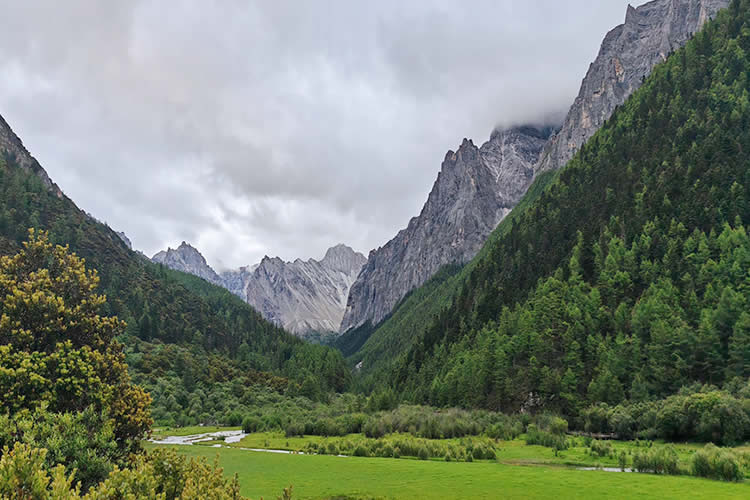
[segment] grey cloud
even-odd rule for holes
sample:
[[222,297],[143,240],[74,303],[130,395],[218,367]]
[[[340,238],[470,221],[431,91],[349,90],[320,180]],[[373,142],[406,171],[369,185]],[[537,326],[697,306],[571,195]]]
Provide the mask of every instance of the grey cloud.
[[150,254],[184,239],[193,242],[216,267],[234,267],[258,261],[265,254],[289,258],[322,256],[326,247],[342,241],[363,252],[385,243],[421,209],[447,149],[455,149],[464,136],[483,143],[494,126],[545,120],[565,112],[605,32],[624,19],[627,0],[425,2],[273,1],[120,1],[6,2],[0,41],[0,110],[57,183],[84,209],[129,235],[135,246]]

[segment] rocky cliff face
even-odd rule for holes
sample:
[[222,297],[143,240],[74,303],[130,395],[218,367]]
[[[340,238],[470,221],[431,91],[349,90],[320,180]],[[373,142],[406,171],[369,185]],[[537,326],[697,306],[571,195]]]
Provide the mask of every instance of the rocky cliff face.
[[262,313],[264,317],[282,326],[291,333],[302,334],[312,331],[319,332],[334,332],[338,330],[342,320],[350,288],[366,261],[364,256],[343,245],[339,245],[328,250],[324,258],[319,261],[312,259],[305,261],[298,259],[293,262],[285,262],[278,258],[265,257],[252,273],[251,278],[247,280],[244,289],[246,301]]
[[298,335],[303,335],[310,332],[337,332],[341,322],[350,288],[366,261],[363,255],[344,245],[338,245],[329,249],[321,261],[314,260],[285,262],[278,258],[264,257],[260,264],[223,272],[219,275],[208,265],[203,257],[195,248],[184,242],[175,250],[170,249],[158,253],[151,259],[171,268],[192,274],[224,287],[251,305],[267,319]]
[[190,245],[183,241],[177,249],[173,249],[169,248],[165,251],[159,252],[152,257],[152,261],[166,266],[172,269],[192,274],[202,278],[216,285],[223,286],[223,281],[219,275],[208,265],[205,259],[199,251]]
[[32,171],[40,178],[46,187],[60,198],[64,196],[59,187],[51,180],[46,172],[34,157],[27,150],[18,136],[13,131],[2,116],[0,116],[0,152],[14,159],[21,167]]
[[552,130],[525,126],[494,132],[489,140],[479,148],[466,138],[456,152],[449,151],[446,155],[437,179],[419,216],[412,219],[408,226],[382,247],[371,252],[366,265],[352,287],[341,327],[342,332],[361,325],[368,321],[374,325],[387,316],[396,304],[411,290],[421,285],[443,266],[450,263],[464,263],[476,255],[490,233],[523,195],[533,179],[533,168]]
[[569,111],[561,129],[549,142],[539,163],[535,168],[535,172],[561,168],[611,115],[616,107],[622,104],[635,91],[657,63],[664,61],[671,52],[684,45],[690,37],[721,9],[729,5],[729,0],[656,0],[636,8],[628,7],[624,24],[617,26],[606,35],[597,57],[590,67],[582,83],[579,94]]

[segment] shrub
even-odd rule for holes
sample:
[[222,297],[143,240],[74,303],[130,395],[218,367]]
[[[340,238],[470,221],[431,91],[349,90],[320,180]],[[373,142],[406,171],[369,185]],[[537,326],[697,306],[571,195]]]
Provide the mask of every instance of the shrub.
[[613,451],[612,446],[610,442],[606,441],[592,440],[590,447],[590,452],[593,456],[595,454],[599,457],[613,456]]
[[539,445],[552,448],[556,450],[564,450],[568,449],[569,445],[568,441],[564,435],[557,435],[545,431],[539,430],[535,424],[530,424],[527,429],[526,436],[526,443],[532,445]]
[[237,411],[233,411],[227,416],[225,420],[227,425],[234,427],[242,425],[243,421],[242,414]]
[[695,476],[717,479],[728,481],[742,481],[744,477],[740,461],[736,455],[729,450],[719,448],[712,444],[708,444],[702,449],[697,451],[692,458],[691,469],[691,473]]
[[421,460],[427,460],[429,457],[429,453],[426,447],[425,446],[421,446],[418,451],[417,457]]
[[262,429],[262,421],[260,418],[253,416],[247,416],[242,421],[242,428],[244,433],[249,434],[257,432]]
[[366,447],[362,445],[358,445],[354,450],[354,451],[353,455],[357,457],[367,457],[369,456],[369,452],[367,448]]
[[620,467],[620,469],[624,472],[626,468],[627,464],[627,456],[624,450],[622,450],[618,456],[618,463]]
[[285,433],[285,437],[304,436],[305,427],[304,425],[296,422],[291,422],[286,426]]
[[641,452],[636,452],[633,458],[633,467],[639,472],[649,472],[657,474],[667,474],[676,475],[680,473],[678,465],[678,457],[674,447],[668,445]]
[[553,417],[549,425],[549,430],[552,434],[557,435],[564,435],[568,430],[568,422],[561,418],[557,417]]

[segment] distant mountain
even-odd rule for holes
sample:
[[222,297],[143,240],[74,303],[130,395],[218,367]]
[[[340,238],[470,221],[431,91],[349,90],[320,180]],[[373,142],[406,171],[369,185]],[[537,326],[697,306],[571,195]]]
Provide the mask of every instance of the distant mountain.
[[368,322],[374,325],[384,319],[408,292],[424,283],[442,267],[448,264],[462,264],[474,257],[490,233],[520,199],[533,179],[533,167],[553,129],[546,127],[523,126],[493,132],[489,140],[479,148],[471,140],[465,139],[456,152],[449,151],[446,155],[436,181],[419,216],[412,219],[408,226],[382,247],[371,252],[367,264],[352,287],[341,327],[342,332],[358,327]]
[[204,279],[209,282],[223,287],[223,281],[219,275],[208,265],[205,259],[199,251],[190,245],[183,241],[177,249],[173,249],[169,248],[165,251],[159,252],[152,257],[152,261],[166,266],[171,269],[189,273]]
[[291,332],[301,336],[313,332],[337,332],[341,323],[349,290],[367,259],[361,254],[344,245],[338,245],[328,249],[323,259],[319,261],[312,259],[305,261],[298,259],[293,262],[285,262],[277,257],[264,257],[259,264],[217,274],[208,264],[198,250],[183,241],[177,249],[169,249],[158,253],[151,259],[172,269],[189,273],[225,288],[241,298],[261,313],[263,317]]

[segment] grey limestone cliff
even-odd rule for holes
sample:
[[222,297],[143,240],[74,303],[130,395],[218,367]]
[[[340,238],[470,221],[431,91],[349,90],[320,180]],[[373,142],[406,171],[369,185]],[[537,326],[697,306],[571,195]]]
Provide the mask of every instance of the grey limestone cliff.
[[420,214],[409,222],[408,226],[383,246],[371,252],[366,265],[352,287],[341,327],[342,332],[361,325],[368,321],[375,325],[382,320],[409,291],[421,285],[443,266],[452,263],[464,263],[476,255],[490,233],[520,199],[533,179],[533,168],[552,129],[524,126],[493,132],[489,141],[479,148],[466,138],[456,152],[449,151],[446,155],[436,181]]
[[306,261],[298,259],[293,262],[285,262],[278,258],[265,257],[253,271],[244,288],[244,294],[247,302],[258,310],[268,319],[282,326],[291,333],[302,334],[309,332],[333,332],[338,331],[344,312],[349,291],[366,260],[364,256],[343,245],[339,245],[328,250],[321,261],[310,259]]

